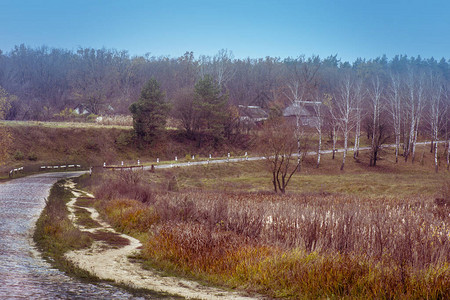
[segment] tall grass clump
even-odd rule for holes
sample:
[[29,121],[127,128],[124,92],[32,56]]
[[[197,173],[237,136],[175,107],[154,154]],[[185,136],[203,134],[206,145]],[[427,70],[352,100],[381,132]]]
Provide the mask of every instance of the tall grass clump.
[[[124,231],[146,233],[142,255],[150,264],[171,272],[194,277],[221,285],[240,288],[274,297],[298,299],[328,298],[435,299],[450,299],[450,212],[446,203],[431,196],[410,196],[365,198],[353,195],[321,193],[278,195],[271,193],[219,192],[199,190],[172,191],[151,189],[151,201],[142,201],[129,190],[142,185],[149,187],[142,178],[134,182],[129,178],[124,185],[123,174],[107,180],[97,189],[104,197],[103,210],[115,226]],[[124,189],[113,195],[107,187],[117,186]]]

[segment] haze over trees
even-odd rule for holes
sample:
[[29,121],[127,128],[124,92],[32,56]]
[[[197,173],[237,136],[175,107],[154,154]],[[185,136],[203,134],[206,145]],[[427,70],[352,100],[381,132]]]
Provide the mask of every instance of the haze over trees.
[[[10,95],[16,96],[9,99],[2,112],[6,120],[51,120],[63,111],[73,109],[81,105],[91,114],[129,114],[129,106],[138,100],[142,89],[150,78],[154,78],[165,93],[162,97],[172,108],[170,115],[189,138],[195,139],[199,147],[206,138],[218,144],[224,139],[235,140],[242,131],[237,106],[258,106],[269,111],[271,115],[280,115],[289,104],[297,104],[303,107],[309,103],[324,102],[320,107],[320,128],[316,128],[318,133],[331,141],[335,150],[338,142],[342,142],[347,151],[353,148],[356,159],[361,136],[365,134],[370,141],[372,165],[376,165],[380,149],[385,142],[395,143],[397,149],[396,162],[401,154],[404,160],[416,161],[416,145],[419,140],[449,140],[449,101],[450,67],[449,60],[398,55],[390,59],[384,56],[370,59],[360,58],[353,62],[342,62],[334,55],[325,58],[300,56],[283,59],[275,57],[236,59],[230,50],[221,50],[214,56],[195,56],[193,52],[187,52],[181,57],[130,56],[127,52],[110,49],[79,49],[75,51],[45,47],[35,48],[20,45],[9,51],[0,52],[0,86]],[[436,154],[436,169],[444,157],[449,167],[448,151],[443,155],[434,143],[429,148]],[[297,153],[300,158],[300,138],[305,126],[297,122],[295,133],[297,140]],[[345,165],[346,154],[342,162],[342,169]]]

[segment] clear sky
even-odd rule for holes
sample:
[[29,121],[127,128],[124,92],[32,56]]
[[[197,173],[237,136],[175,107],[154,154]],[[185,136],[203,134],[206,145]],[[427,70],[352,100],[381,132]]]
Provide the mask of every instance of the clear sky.
[[420,55],[424,58],[450,58],[450,1],[444,0],[390,0],[297,0],[209,0],[12,0],[0,0],[0,49],[7,52],[20,43],[33,47],[45,46],[75,50],[80,47],[107,48],[129,51],[130,55],[142,55],[149,52],[153,56],[165,55],[176,58],[187,51],[194,51],[194,55],[214,55],[221,49],[231,50],[236,58],[258,58],[269,56],[280,58],[317,55],[323,58],[335,54],[344,61],[353,61],[359,57],[370,59],[386,54],[390,58],[397,54],[412,56]]

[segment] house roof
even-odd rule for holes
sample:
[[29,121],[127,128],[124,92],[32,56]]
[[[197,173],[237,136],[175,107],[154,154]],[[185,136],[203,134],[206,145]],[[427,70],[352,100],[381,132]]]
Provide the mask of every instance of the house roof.
[[244,119],[249,119],[258,121],[267,119],[269,115],[267,111],[258,106],[249,106],[239,105],[238,108],[240,117]]
[[295,102],[290,105],[283,110],[283,116],[285,117],[294,116],[307,117],[311,116],[315,116],[315,111],[313,105],[317,104],[321,104],[317,102],[305,102],[307,101],[300,103],[299,102]]
[[305,107],[294,103],[284,109],[283,114],[283,116],[287,117],[292,116],[310,116],[311,114]]

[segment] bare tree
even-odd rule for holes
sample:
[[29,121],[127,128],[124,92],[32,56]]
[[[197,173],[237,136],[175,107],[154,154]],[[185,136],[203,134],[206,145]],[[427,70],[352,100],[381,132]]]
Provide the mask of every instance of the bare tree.
[[332,99],[331,95],[327,94],[322,95],[318,93],[316,93],[316,98],[314,104],[314,110],[316,114],[316,122],[314,122],[314,126],[318,134],[318,139],[317,160],[316,167],[318,168],[320,164],[321,157],[322,139],[322,133],[324,120],[324,116],[323,107],[324,105],[328,106],[331,105],[331,101]]
[[186,87],[177,91],[174,96],[172,114],[174,117],[181,121],[181,123],[186,132],[189,137],[193,137],[193,132],[197,125],[197,113],[195,109],[193,104],[195,95],[193,89],[188,87]]
[[401,128],[402,114],[401,88],[401,82],[399,74],[390,74],[390,83],[387,98],[389,104],[388,108],[391,115],[395,138],[395,151],[396,163],[398,163],[398,159],[400,147]]
[[405,162],[408,158],[412,154],[412,163],[415,159],[415,153],[418,131],[422,115],[424,104],[424,82],[422,74],[415,74],[414,70],[409,70],[407,77],[406,84],[408,95],[406,103],[409,112],[409,131],[408,138],[405,155]]
[[360,79],[355,82],[354,88],[355,110],[355,131],[354,154],[354,158],[358,157],[359,153],[360,144],[361,130],[361,124],[363,116],[362,111],[362,106],[364,97],[363,84],[362,80]]
[[382,107],[381,108],[381,103],[382,89],[379,77],[377,75],[372,82],[372,87],[369,91],[370,98],[370,102],[372,107],[372,130],[371,145],[370,166],[375,166],[377,159],[377,155],[381,145],[380,143],[382,138],[382,129],[380,125],[380,115]]
[[450,126],[449,128],[450,122],[449,123],[450,117],[450,93],[448,89],[448,88],[447,84],[445,87],[443,100],[444,99],[445,100],[444,104],[443,123],[445,133],[446,147],[446,156],[447,170],[450,170],[450,136],[449,132]]
[[340,170],[344,170],[345,163],[348,150],[348,142],[349,134],[353,127],[354,111],[353,80],[348,73],[341,81],[338,88],[338,93],[335,99],[336,111],[334,116],[333,116],[340,128],[343,134],[344,140],[344,145],[343,158]]
[[213,64],[214,76],[219,86],[220,86],[223,91],[226,83],[235,75],[235,70],[232,62],[234,58],[233,52],[226,49],[222,49],[213,57]]
[[431,131],[431,135],[432,151],[434,151],[434,155],[435,171],[438,172],[438,147],[439,133],[442,126],[444,124],[443,119],[445,111],[444,107],[443,98],[443,87],[440,78],[436,77],[431,74],[429,83],[430,91],[429,103],[430,105],[429,110],[429,114],[428,118]]
[[282,119],[274,119],[265,124],[261,135],[259,138],[259,144],[261,151],[264,155],[272,175],[272,182],[275,192],[280,192],[284,194],[289,183],[292,177],[297,170],[300,164],[299,160],[295,159],[296,141],[292,126]]
[[305,61],[303,57],[298,58],[298,59],[290,61],[286,61],[286,65],[290,71],[287,87],[288,92],[285,94],[295,109],[296,124],[295,131],[297,142],[297,151],[298,163],[300,166],[301,152],[301,138],[302,132],[300,116],[305,104],[310,101],[314,91],[317,88],[316,75],[320,65],[317,61],[318,57]]

